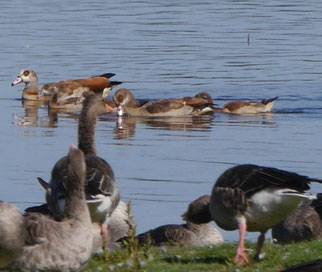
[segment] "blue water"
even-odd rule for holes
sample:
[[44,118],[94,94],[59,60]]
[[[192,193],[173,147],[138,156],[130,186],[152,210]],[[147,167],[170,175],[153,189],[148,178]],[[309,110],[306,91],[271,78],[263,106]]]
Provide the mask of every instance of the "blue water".
[[[77,115],[50,112],[44,107],[23,106],[20,100],[22,85],[11,87],[11,83],[22,69],[34,69],[37,73],[41,84],[66,79],[86,77],[112,72],[117,75],[112,79],[124,82],[121,86],[132,90],[137,98],[161,98],[191,96],[200,91],[208,91],[219,106],[236,99],[258,100],[279,96],[271,115],[251,117],[220,114],[197,122],[190,119],[161,120],[155,121],[133,118],[121,120],[111,117],[102,117],[97,127],[97,146],[100,155],[110,163],[114,170],[123,200],[131,202],[139,232],[164,224],[182,222],[180,216],[185,210],[189,202],[204,194],[209,194],[218,176],[229,167],[242,163],[252,163],[277,167],[307,175],[321,178],[322,152],[322,94],[321,90],[322,76],[322,19],[322,1],[271,1],[263,3],[259,1],[166,1],[160,4],[153,1],[66,1],[50,2],[41,0],[23,1],[2,0],[1,5],[0,28],[0,66],[0,140],[1,160],[0,199],[17,204],[22,209],[44,201],[44,192],[35,179],[40,176],[48,180],[54,163],[67,152],[70,145],[77,142]],[[223,232],[225,240],[238,240],[237,232]],[[312,193],[321,192],[321,186],[312,185]],[[257,236],[249,235],[250,240]]]

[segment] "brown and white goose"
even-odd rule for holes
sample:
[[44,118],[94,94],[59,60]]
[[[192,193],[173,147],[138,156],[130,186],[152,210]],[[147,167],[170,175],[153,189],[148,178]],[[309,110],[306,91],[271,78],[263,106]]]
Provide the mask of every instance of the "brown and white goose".
[[[223,239],[219,231],[215,228],[211,226],[207,223],[195,224],[188,220],[189,216],[189,210],[183,215],[183,219],[187,221],[186,224],[176,225],[174,224],[164,225],[148,231],[137,236],[140,244],[146,244],[150,240],[152,245],[157,246],[161,246],[167,243],[174,243],[179,244],[183,246],[194,246],[203,247],[217,245],[223,243]],[[199,198],[192,202],[189,206],[202,205],[199,203],[209,202],[210,196],[206,195]]]
[[198,94],[194,97],[186,97],[178,99],[167,99],[151,101],[140,106],[139,106],[133,95],[129,90],[125,89],[120,89],[115,93],[114,97],[114,101],[118,108],[118,115],[121,116],[125,115],[130,116],[155,117],[173,117],[196,116],[200,116],[206,114],[212,114],[214,110],[212,101],[197,96]]
[[[79,117],[78,130],[78,148],[84,152],[87,169],[86,174],[85,193],[91,216],[93,222],[97,222],[102,224],[102,234],[108,237],[108,226],[111,214],[119,203],[120,197],[119,191],[115,182],[114,173],[110,165],[105,160],[98,156],[95,143],[95,133],[98,116],[106,112],[106,106],[100,95],[93,94],[86,97],[83,103],[83,107]],[[48,193],[46,199],[49,210],[57,217],[64,217],[64,204],[66,196],[66,191],[63,186],[63,182],[67,174],[67,166],[68,158],[63,156],[55,165],[52,170],[49,185],[39,177],[38,179],[41,184],[45,188],[49,186],[52,192],[48,197]]]
[[224,105],[221,109],[217,109],[216,112],[222,112],[227,113],[244,115],[251,114],[266,113],[271,112],[272,109],[274,105],[275,100],[279,99],[277,98],[279,97],[275,97],[270,99],[265,99],[259,102],[249,101],[236,101],[230,102]]
[[322,181],[313,179],[294,173],[274,168],[246,164],[233,167],[225,171],[217,180],[212,191],[210,202],[199,206],[194,212],[190,212],[189,220],[196,223],[208,222],[212,219],[220,227],[226,230],[234,230],[239,229],[239,243],[234,262],[244,265],[250,263],[244,245],[245,235],[246,231],[255,232],[260,232],[255,259],[259,260],[261,251],[267,230],[278,224],[292,214],[301,202],[305,199],[312,199],[315,197],[305,192],[310,188],[310,182],[315,182],[322,183]]
[[[63,221],[58,222],[49,217],[39,213],[27,213],[23,216],[25,235],[25,244],[22,249],[21,255],[10,265],[10,269],[17,269],[20,271],[84,271],[92,255],[92,245],[93,241],[92,232],[88,231],[91,226],[91,220],[84,193],[86,166],[84,160],[84,156],[81,150],[77,149],[76,146],[71,146],[66,162],[67,174],[62,185],[65,189],[67,193],[65,201],[65,211],[66,216]],[[46,193],[51,194],[50,190]]]
[[17,207],[9,203],[0,202],[0,268],[3,268],[7,266],[15,260],[21,254],[25,239],[24,230],[24,221],[21,213]]
[[22,83],[25,83],[25,87],[22,94],[22,99],[29,100],[48,100],[56,94],[58,98],[57,99],[58,102],[62,103],[62,101],[71,101],[76,99],[76,97],[81,97],[84,92],[98,93],[102,93],[106,89],[111,89],[120,84],[122,82],[112,81],[109,79],[116,74],[110,73],[104,74],[100,76],[91,78],[61,81],[54,83],[45,84],[39,91],[38,86],[38,78],[36,72],[29,70],[21,70],[21,71],[16,79],[12,84],[12,86]]

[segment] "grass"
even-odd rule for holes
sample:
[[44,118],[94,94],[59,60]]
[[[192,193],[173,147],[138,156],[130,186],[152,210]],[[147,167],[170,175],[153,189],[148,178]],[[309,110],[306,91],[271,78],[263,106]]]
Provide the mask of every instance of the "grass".
[[87,272],[105,272],[109,271],[120,272],[136,271],[157,272],[166,271],[164,272],[206,271],[234,271],[238,272],[247,271],[256,271],[261,272],[280,271],[297,264],[307,262],[321,258],[322,252],[322,241],[317,240],[309,242],[297,243],[286,245],[279,245],[266,242],[262,250],[265,255],[264,259],[258,263],[253,260],[257,244],[246,242],[246,247],[252,249],[249,254],[250,260],[250,265],[242,267],[232,263],[237,247],[237,243],[225,243],[221,245],[207,248],[171,246],[165,246],[161,248],[151,247],[150,243],[144,246],[140,246],[136,238],[136,231],[134,219],[131,213],[131,205],[129,202],[128,207],[129,222],[128,222],[130,229],[128,233],[128,240],[124,242],[126,248],[111,252],[106,252],[93,258],[90,263]]
[[110,253],[106,252],[99,256],[93,258],[87,270],[88,272],[105,271],[171,271],[175,272],[190,271],[236,271],[240,272],[245,271],[279,271],[300,263],[306,262],[321,258],[322,252],[322,241],[315,241],[285,245],[276,245],[267,242],[262,250],[266,257],[260,262],[255,262],[252,258],[255,252],[256,244],[252,243],[246,243],[247,247],[252,249],[252,253],[249,254],[251,261],[250,265],[243,267],[233,264],[232,261],[236,251],[237,244],[229,243],[210,248],[198,248],[192,247],[188,248],[180,247],[168,247],[158,248],[147,246],[140,248],[136,243],[132,249],[132,253],[127,244],[126,249]]

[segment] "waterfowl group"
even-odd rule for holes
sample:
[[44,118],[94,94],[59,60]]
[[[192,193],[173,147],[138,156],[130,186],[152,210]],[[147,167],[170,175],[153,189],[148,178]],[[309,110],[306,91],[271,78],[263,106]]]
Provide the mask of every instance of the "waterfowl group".
[[[39,183],[46,189],[46,204],[29,210],[23,215],[11,204],[0,202],[0,268],[10,265],[10,269],[16,269],[24,271],[84,271],[92,255],[98,248],[118,241],[126,236],[130,226],[126,204],[120,200],[120,195],[111,166],[97,154],[95,142],[95,133],[98,116],[107,112],[114,113],[121,117],[197,117],[216,113],[253,114],[270,112],[277,97],[258,102],[238,101],[231,102],[218,109],[214,104],[211,95],[205,92],[198,93],[194,96],[149,101],[145,100],[136,100],[132,92],[124,88],[116,91],[112,99],[106,99],[114,87],[121,83],[109,80],[115,75],[111,73],[92,78],[62,81],[45,85],[38,91],[38,77],[33,70],[22,70],[12,85],[25,83],[22,98],[26,100],[47,101],[50,108],[68,108],[74,110],[81,110],[78,122],[78,147],[72,145],[67,155],[58,160],[52,168],[50,182],[38,178]],[[260,260],[266,232],[273,227],[273,235],[279,235],[278,241],[283,242],[281,237],[291,241],[298,241],[287,235],[296,229],[303,237],[304,227],[308,226],[312,232],[310,237],[317,238],[322,237],[321,222],[318,212],[322,205],[317,204],[321,199],[307,193],[311,182],[322,183],[322,181],[279,169],[249,164],[234,166],[227,170],[217,179],[210,196],[206,194],[192,202],[183,216],[186,223],[179,225],[164,225],[141,234],[137,236],[138,241],[143,244],[149,241],[156,246],[171,243],[187,246],[210,246],[222,243],[223,239],[218,230],[208,224],[211,220],[224,230],[239,230],[239,242],[234,262],[241,265],[246,265],[250,263],[244,243],[246,231],[260,232],[255,259]]]

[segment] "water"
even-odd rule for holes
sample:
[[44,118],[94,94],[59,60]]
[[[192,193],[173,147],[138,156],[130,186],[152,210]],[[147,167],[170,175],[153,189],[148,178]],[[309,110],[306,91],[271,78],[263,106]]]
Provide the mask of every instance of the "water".
[[[66,79],[92,76],[108,72],[116,73],[115,80],[124,82],[122,86],[132,90],[137,98],[161,98],[191,96],[200,91],[210,92],[219,106],[236,99],[258,100],[279,96],[272,114],[253,117],[219,114],[214,117],[201,120],[181,119],[163,119],[155,121],[138,118],[119,120],[113,117],[101,117],[97,131],[97,145],[100,155],[113,166],[124,201],[131,201],[139,232],[164,224],[182,222],[180,216],[186,209],[189,202],[204,194],[209,194],[216,179],[226,169],[239,163],[252,163],[276,167],[315,177],[321,177],[322,149],[321,124],[322,38],[320,34],[322,3],[318,1],[271,1],[263,3],[256,1],[169,1],[162,3],[151,1],[76,1],[72,0],[53,2],[34,0],[30,2],[2,0],[1,5],[0,30],[1,48],[0,91],[1,162],[0,199],[17,204],[22,209],[44,201],[44,192],[35,179],[39,176],[48,180],[54,163],[68,151],[68,147],[77,141],[77,114],[51,113],[45,107],[36,108],[20,103],[22,85],[9,87],[21,69],[34,69],[38,74],[40,84]],[[226,240],[236,240],[238,236],[236,232],[222,232]],[[312,193],[321,192],[321,186],[312,185]]]

